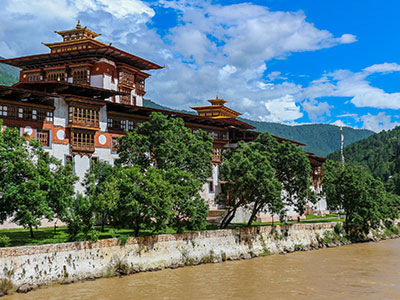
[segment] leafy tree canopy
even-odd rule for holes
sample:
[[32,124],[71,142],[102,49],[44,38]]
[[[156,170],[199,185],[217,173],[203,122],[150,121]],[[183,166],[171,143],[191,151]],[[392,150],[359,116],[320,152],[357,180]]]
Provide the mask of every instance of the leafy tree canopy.
[[281,192],[281,186],[278,180],[274,176],[275,172],[270,163],[270,156],[265,153],[258,151],[260,145],[256,143],[247,144],[240,140],[235,150],[228,150],[223,153],[223,162],[221,166],[221,179],[227,182],[224,187],[227,192],[227,200],[223,199],[223,202],[229,210],[221,223],[221,227],[226,227],[233,219],[238,208],[241,207],[252,206],[252,213],[249,222],[251,225],[258,212],[266,208],[276,208],[281,209],[283,206],[280,196]]
[[[212,139],[205,131],[199,130],[194,134],[185,125],[181,118],[170,118],[159,113],[152,113],[147,121],[139,124],[137,129],[131,132],[126,132],[126,135],[119,139],[118,151],[120,158],[120,164],[123,168],[128,167],[140,167],[141,171],[146,173],[153,169],[162,170],[164,178],[160,181],[164,180],[170,185],[166,188],[165,195],[170,198],[172,212],[170,223],[179,232],[185,228],[190,229],[200,229],[205,227],[205,222],[208,212],[207,207],[198,192],[211,174],[211,167]],[[152,176],[156,179],[155,172]],[[138,177],[145,180],[145,177]]]
[[117,206],[116,218],[119,225],[126,226],[133,228],[136,236],[138,235],[141,228],[154,228],[154,231],[164,230],[167,225],[172,212],[172,204],[171,195],[172,185],[166,179],[166,174],[164,170],[153,168],[149,168],[145,173],[138,167],[131,168],[122,168],[118,170],[118,185],[120,196]]
[[341,163],[328,160],[324,165],[324,179],[323,184],[328,206],[334,209],[343,209],[346,215],[345,226],[347,233],[354,236],[367,235],[371,228],[377,229],[382,222],[396,218],[398,214],[396,204],[398,197],[392,194],[387,193],[382,182],[374,178],[364,167],[347,164],[344,167]]
[[38,226],[42,218],[47,218],[51,220],[56,216],[61,218],[65,216],[67,208],[69,207],[74,193],[73,188],[76,178],[72,173],[72,166],[62,166],[61,162],[44,151],[40,143],[35,140],[28,141],[25,137],[21,137],[17,129],[6,128],[0,135],[0,222],[2,222],[8,217],[12,217],[13,222],[26,227],[30,228],[31,236],[33,236],[33,227]]
[[315,201],[315,197],[310,188],[311,184],[309,177],[311,170],[310,163],[304,150],[288,142],[279,142],[267,133],[262,133],[254,142],[247,144],[240,142],[235,150],[227,150],[223,156],[223,162],[221,168],[221,179],[227,181],[225,188],[228,197],[227,199],[228,213],[223,221],[222,226],[226,226],[233,218],[236,211],[239,207],[251,206],[252,210],[251,216],[249,220],[249,225],[252,223],[259,212],[267,210],[273,214],[281,214],[284,205],[293,205],[300,214],[304,213],[307,201]]
[[150,166],[166,170],[176,168],[192,174],[201,182],[205,182],[211,173],[212,138],[205,131],[199,130],[194,135],[184,124],[183,119],[179,118],[167,117],[160,113],[152,113],[147,121],[139,124],[137,129],[131,132],[127,132],[125,136],[121,137],[119,141],[118,151],[121,164],[133,166],[137,165],[142,167],[145,171]]

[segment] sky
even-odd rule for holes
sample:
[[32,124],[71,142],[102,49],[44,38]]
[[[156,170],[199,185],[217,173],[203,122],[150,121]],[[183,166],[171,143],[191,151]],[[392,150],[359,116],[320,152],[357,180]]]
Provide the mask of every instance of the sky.
[[398,15],[400,0],[338,0],[332,1],[310,0],[269,0],[245,1],[223,0],[208,1],[172,0],[151,1],[129,0],[0,0],[0,56],[7,58],[49,52],[42,42],[56,42],[61,38],[53,31],[74,28],[79,18],[82,25],[102,34],[98,39],[166,67],[160,70],[149,71],[152,76],[146,81],[147,98],[166,106],[182,109],[208,104],[207,100],[218,96],[228,101],[228,106],[242,113],[245,118],[262,121],[278,122],[292,125],[308,123],[325,123],[370,129],[377,132],[393,128],[400,124],[400,19]]

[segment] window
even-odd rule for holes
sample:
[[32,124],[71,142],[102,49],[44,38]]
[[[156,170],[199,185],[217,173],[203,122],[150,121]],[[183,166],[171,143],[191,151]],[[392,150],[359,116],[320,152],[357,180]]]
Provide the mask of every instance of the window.
[[211,180],[209,183],[209,193],[213,193],[214,191],[214,182]]
[[115,73],[112,69],[110,72],[112,83],[114,83],[115,79]]
[[130,120],[128,120],[128,130],[130,131],[134,129],[134,122]]
[[123,130],[127,129],[127,120],[121,120],[121,129],[125,129]]
[[18,108],[18,118],[23,118],[23,108]]
[[37,120],[37,111],[36,110],[32,110],[32,118],[33,120]]
[[89,72],[88,70],[84,70],[80,69],[82,70],[74,70],[72,75],[73,77],[73,83],[82,84],[88,83],[89,81]]
[[131,90],[127,88],[121,87],[118,89],[123,93],[127,94],[125,95],[120,95],[119,97],[120,103],[125,104],[131,105]]
[[41,142],[41,144],[45,147],[49,147],[50,145],[50,136],[49,131],[41,130],[37,130],[36,139]]
[[134,74],[130,72],[126,71],[120,71],[119,74],[119,81],[120,83],[132,86],[134,82]]
[[51,111],[47,111],[46,114],[46,121],[49,122],[53,122],[53,112]]
[[8,114],[8,107],[6,106],[1,106],[0,104],[0,116],[7,116]]
[[107,126],[108,128],[112,128],[113,126],[113,119],[109,118],[107,120]]
[[137,95],[142,96],[145,94],[145,82],[143,78],[137,78],[137,80],[135,84],[136,92]]
[[57,71],[53,72],[48,72],[47,75],[47,80],[54,81],[65,81],[65,72],[63,71]]

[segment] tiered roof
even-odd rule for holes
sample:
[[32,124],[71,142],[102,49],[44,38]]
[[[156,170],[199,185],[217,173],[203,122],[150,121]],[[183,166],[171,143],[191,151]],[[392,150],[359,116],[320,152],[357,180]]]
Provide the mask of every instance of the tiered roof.
[[223,99],[219,99],[217,95],[215,99],[208,100],[211,104],[212,105],[196,107],[192,107],[192,109],[196,110],[200,116],[204,116],[214,118],[214,119],[219,118],[227,118],[236,119],[241,113],[235,111],[229,108],[224,105],[227,101]]

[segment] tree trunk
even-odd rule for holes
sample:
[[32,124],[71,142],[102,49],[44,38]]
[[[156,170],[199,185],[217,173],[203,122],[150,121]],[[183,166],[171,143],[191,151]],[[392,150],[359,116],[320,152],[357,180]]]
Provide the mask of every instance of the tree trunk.
[[30,233],[30,237],[33,238],[34,238],[33,228],[32,225],[29,225]]
[[255,218],[261,206],[261,203],[257,208],[257,203],[255,202],[252,213],[248,222],[247,226],[251,226],[254,221]]
[[237,208],[238,207],[234,207],[233,209],[229,211],[223,219],[220,226],[221,229],[225,229],[230,223],[233,219],[235,215]]
[[220,227],[222,230],[224,227],[224,225],[227,220],[229,217],[229,215],[233,212],[231,211],[233,210],[227,212],[227,213],[223,218],[221,222]]
[[135,221],[135,225],[134,234],[136,237],[139,235],[140,229],[140,216],[137,216]]
[[105,214],[103,214],[102,219],[101,232],[104,232],[105,230],[106,217]]
[[232,214],[225,224],[223,228],[226,229],[227,227],[231,222],[235,216],[236,210],[235,211],[234,210]]

